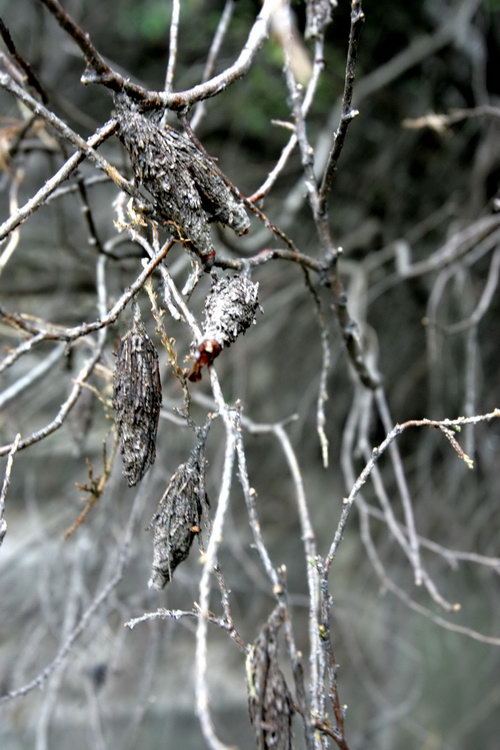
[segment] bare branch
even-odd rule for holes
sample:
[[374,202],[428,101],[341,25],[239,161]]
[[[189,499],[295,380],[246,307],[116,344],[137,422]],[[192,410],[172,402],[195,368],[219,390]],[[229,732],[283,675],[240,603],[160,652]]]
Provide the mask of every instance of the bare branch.
[[73,38],[80,48],[84,55],[88,65],[94,69],[100,76],[110,76],[112,72],[111,69],[97,50],[91,40],[89,34],[85,33],[63,8],[57,0],[38,0],[47,8],[56,19],[61,27]]
[[[126,290],[112,308],[101,318],[89,323],[84,323],[79,326],[60,330],[56,328],[43,330],[32,330],[33,336],[21,345],[3,360],[0,366],[0,373],[8,367],[22,354],[28,351],[36,344],[42,341],[58,341],[71,342],[107,327],[115,321],[128,303],[143,286],[146,281],[166,256],[173,243],[171,242],[166,244],[150,262],[145,264],[142,272]],[[0,313],[7,319],[11,317],[16,320],[15,316],[0,308]]]
[[[202,79],[202,83],[206,82],[213,74],[218,56],[223,42],[228,30],[233,15],[235,4],[235,0],[226,0],[223,12],[221,15],[218,26],[211,45],[203,73]],[[192,118],[190,124],[193,131],[198,127],[206,111],[206,106],[204,100],[200,100],[197,104]]]
[[62,666],[72,651],[75,643],[84,632],[92,621],[96,612],[108,598],[122,578],[130,555],[130,548],[135,527],[143,511],[145,500],[144,488],[141,488],[136,494],[128,520],[123,539],[117,551],[115,570],[113,575],[102,588],[82,615],[76,625],[71,631],[54,658],[36,677],[21,687],[15,689],[0,697],[0,704],[24,696],[36,688],[43,686],[58,668]]
[[173,110],[186,110],[199,101],[215,96],[245,75],[251,67],[260,48],[267,37],[270,18],[274,10],[276,0],[264,0],[262,8],[251,29],[247,41],[236,61],[220,74],[188,90],[174,93],[158,92],[149,92],[125,79],[107,64],[91,42],[89,37],[62,8],[56,0],[38,0],[44,3],[61,25],[80,47],[89,65],[96,73],[85,73],[81,80],[86,83],[100,83],[116,91],[126,91],[131,97],[142,100],[145,105],[153,107],[163,106]]
[[[269,192],[287,164],[288,160],[296,145],[298,140],[295,128],[291,123],[286,124],[294,131],[288,142],[282,151],[280,157],[264,182],[248,199],[254,203],[265,197]],[[324,43],[322,39],[318,39],[315,44],[313,71],[302,102],[301,109],[303,118],[305,119],[314,99],[321,74],[324,68]]]
[[43,103],[47,103],[47,97],[37,77],[34,72],[32,67],[28,62],[18,51],[13,41],[9,30],[5,25],[2,19],[0,17],[0,33],[10,55],[21,69],[25,75],[26,83],[34,89],[35,89],[40,96]]
[[[203,734],[210,748],[214,750],[228,750],[228,747],[217,738],[210,714],[207,681],[207,624],[209,616],[210,577],[217,564],[217,552],[222,539],[224,521],[229,502],[235,451],[236,415],[232,414],[226,407],[222,413],[226,430],[226,445],[224,465],[216,513],[214,519],[211,533],[205,556],[199,587],[199,604],[200,616],[197,623],[195,660],[196,666],[195,679],[196,709]],[[215,383],[216,375],[212,368],[212,384],[217,392],[219,388]]]
[[5,502],[10,484],[11,475],[14,461],[14,457],[18,449],[21,438],[21,435],[18,433],[12,445],[10,452],[9,451],[2,487],[0,494],[0,546],[2,545],[7,529],[7,524],[3,516],[4,516]]
[[[138,192],[132,184],[121,176],[119,172],[91,146],[64,122],[16,84],[8,75],[0,72],[0,87],[13,94],[31,109],[35,114],[43,119],[65,138],[87,156],[100,169],[122,190],[135,197],[139,197]],[[106,126],[111,129],[111,122],[114,126],[113,133],[116,128],[116,121],[111,120]],[[0,240],[2,237],[1,230],[0,226]],[[111,134],[107,133],[106,137]]]
[[337,128],[324,172],[320,190],[319,203],[319,210],[322,215],[326,212],[326,201],[333,182],[333,178],[344,143],[348,127],[351,121],[359,114],[357,110],[352,109],[353,88],[355,77],[358,44],[362,25],[365,18],[360,0],[352,0],[351,7],[351,22],[346,67],[344,88],[340,121]]
[[21,224],[36,210],[44,203],[47,199],[70,175],[86,157],[87,150],[95,148],[102,144],[105,140],[115,132],[117,128],[117,122],[114,120],[110,120],[92,136],[88,140],[84,150],[80,150],[73,154],[59,170],[49,179],[44,184],[24,205],[13,213],[10,218],[5,221],[0,226],[0,240],[4,239],[11,231]]
[[172,91],[177,57],[177,49],[180,9],[180,0],[173,0],[172,5],[172,14],[170,26],[169,47],[169,55],[165,79],[164,88],[165,93],[169,93]]
[[447,419],[437,420],[424,419],[420,420],[410,420],[404,423],[395,425],[382,442],[372,450],[372,455],[354,484],[348,496],[343,501],[343,508],[337,529],[326,560],[326,569],[332,565],[355,499],[371,474],[377,462],[394,440],[410,427],[421,427],[425,426],[454,428],[463,426],[467,424],[477,424],[483,422],[487,422],[500,417],[500,408],[486,414],[469,417],[460,417],[454,420]]

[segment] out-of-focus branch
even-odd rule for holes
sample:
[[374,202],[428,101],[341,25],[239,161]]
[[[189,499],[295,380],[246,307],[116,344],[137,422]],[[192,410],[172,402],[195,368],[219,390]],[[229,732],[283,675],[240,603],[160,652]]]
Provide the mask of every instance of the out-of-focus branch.
[[[139,197],[138,192],[132,184],[121,176],[117,169],[113,166],[80,136],[63,121],[15,83],[7,74],[0,73],[0,87],[14,95],[30,108],[36,115],[40,117],[89,158],[96,166],[107,174],[120,189],[135,197]],[[116,121],[108,121],[107,127],[111,129],[111,122],[117,128]]]
[[[451,549],[425,537],[419,536],[419,543],[422,547],[427,549],[442,557],[453,570],[457,570],[460,562],[481,565],[495,570],[500,573],[500,557],[496,557],[488,556],[477,553]],[[365,502],[366,512],[378,520],[387,523],[387,520],[385,512]],[[404,535],[404,527],[396,521],[398,526]]]
[[[93,353],[78,374],[70,394],[61,406],[56,416],[51,422],[18,443],[18,449],[24,449],[44,439],[61,427],[80,395],[85,382],[89,377],[100,358],[104,347],[106,336],[106,328],[102,328],[95,343]],[[96,269],[96,281],[98,305],[98,311],[104,311],[106,302],[105,266],[106,258],[101,255],[97,258]],[[0,455],[4,455],[10,451],[11,445],[0,447]]]
[[[77,376],[72,389],[68,397],[61,406],[55,418],[49,423],[42,428],[34,432],[29,436],[21,441],[19,445],[19,450],[27,448],[34,444],[39,442],[60,428],[78,399],[82,390],[84,384],[92,372],[101,355],[104,344],[104,338],[101,336],[94,352],[80,371]],[[12,443],[0,447],[0,456],[6,455],[10,451]]]
[[262,44],[267,37],[271,15],[274,11],[277,0],[264,0],[262,8],[251,29],[246,42],[236,61],[223,72],[203,83],[197,85],[188,90],[173,93],[148,91],[142,87],[132,83],[111,68],[94,46],[89,37],[62,7],[57,0],[40,0],[54,16],[63,29],[73,38],[80,48],[93,72],[88,71],[82,77],[83,83],[100,83],[115,91],[125,91],[131,96],[142,101],[145,106],[156,107],[164,107],[175,110],[186,110],[199,101],[213,97],[244,76],[250,68]]
[[[500,271],[500,248],[497,248],[492,257],[485,285],[479,301],[471,314],[462,320],[442,327],[447,334],[454,334],[466,331],[472,327],[477,326],[490,307],[498,284]],[[439,325],[433,321],[428,321],[432,324]]]
[[[165,244],[158,254],[154,256],[150,262],[145,265],[143,271],[126,290],[108,313],[101,318],[90,323],[85,323],[73,328],[58,330],[37,330],[31,325],[33,336],[22,344],[4,359],[0,365],[0,373],[9,367],[22,354],[30,350],[33,346],[41,341],[61,341],[70,342],[106,327],[113,323],[129,302],[165,257],[174,242]],[[11,317],[16,323],[20,316],[10,314],[0,307],[0,314],[7,319]]]
[[475,630],[450,621],[417,602],[388,576],[378,554],[376,547],[371,536],[368,520],[368,515],[363,509],[364,501],[360,504],[361,514],[361,535],[373,566],[383,586],[393,593],[410,609],[427,618],[443,629],[465,636],[482,643],[490,645],[500,646],[500,637],[486,635]]
[[[233,14],[235,5],[235,0],[226,0],[223,12],[221,15],[218,26],[213,39],[202,76],[202,83],[206,82],[212,76],[219,53],[224,39],[228,31]],[[206,111],[206,106],[204,100],[200,100],[197,104],[192,118],[190,123],[193,130],[198,127]]]
[[[326,561],[326,569],[330,568],[333,562],[344,532],[354,501],[371,474],[377,462],[394,440],[411,427],[422,427],[429,426],[441,429],[445,428],[456,429],[468,424],[477,424],[483,422],[487,422],[500,417],[500,408],[496,408],[491,412],[481,415],[477,415],[470,417],[460,417],[456,419],[432,420],[428,419],[412,420],[394,426],[383,441],[377,447],[373,448],[371,457],[354,483],[348,496],[343,501],[343,509]],[[467,462],[467,457],[461,452],[457,451],[458,456]]]
[[9,30],[5,25],[2,19],[0,17],[0,33],[10,55],[25,75],[26,83],[34,89],[40,96],[43,103],[47,103],[47,96],[43,88],[29,63],[17,50],[12,38]]
[[85,142],[86,146],[86,150],[80,150],[73,154],[57,172],[49,179],[43,185],[25,204],[18,209],[6,220],[0,226],[0,240],[4,239],[11,231],[21,224],[36,210],[45,203],[47,199],[70,175],[86,157],[86,153],[87,149],[94,149],[100,145],[117,130],[117,122],[114,120],[110,120]]
[[74,40],[78,45],[83,53],[88,64],[99,74],[103,76],[109,76],[113,73],[111,69],[97,50],[93,44],[88,33],[85,33],[63,8],[57,0],[39,0],[51,13],[55,17],[59,24]]
[[496,107],[491,105],[484,105],[469,109],[459,109],[453,110],[447,114],[430,113],[426,115],[416,118],[408,118],[403,120],[402,126],[409,129],[417,129],[428,128],[440,133],[446,132],[449,127],[465,120],[485,117],[500,118],[500,107]]
[[64,344],[60,344],[36,366],[34,367],[22,377],[18,379],[7,388],[0,393],[0,409],[3,408],[25,390],[29,387],[33,385],[41,379],[52,369],[54,365],[64,354],[66,348]]
[[76,625],[71,631],[54,658],[37,676],[24,685],[0,696],[0,704],[7,702],[19,697],[24,696],[36,688],[43,686],[56,670],[63,665],[73,649],[75,643],[84,632],[92,621],[97,611],[108,598],[122,578],[130,555],[130,549],[136,524],[142,515],[146,498],[144,487],[136,493],[123,538],[117,550],[116,561],[113,575],[105,584],[82,615]]
[[396,264],[398,272],[403,278],[412,278],[429,273],[438,271],[465,256],[478,246],[486,242],[486,249],[495,247],[500,237],[500,214],[493,214],[480,217],[468,226],[456,232],[447,240],[445,244],[424,260],[414,263],[410,262],[410,248],[404,243],[398,243],[395,248],[396,254]]
[[[412,502],[403,466],[401,455],[397,443],[394,441],[389,444],[389,450],[393,469],[400,497],[407,529],[409,541],[409,553],[414,572],[415,585],[419,586],[422,582],[422,566],[418,539],[416,528]],[[374,392],[374,398],[381,422],[387,434],[390,430],[393,422],[391,416],[385,393],[382,387]]]

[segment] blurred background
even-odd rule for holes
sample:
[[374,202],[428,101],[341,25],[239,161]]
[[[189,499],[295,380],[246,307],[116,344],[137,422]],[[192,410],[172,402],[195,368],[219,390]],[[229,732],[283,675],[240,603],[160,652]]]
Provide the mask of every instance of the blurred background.
[[[393,423],[426,417],[435,419],[485,413],[500,405],[499,353],[500,125],[500,2],[496,0],[411,0],[405,3],[366,0],[353,105],[361,112],[350,127],[330,198],[332,235],[344,252],[339,268],[371,362],[381,375]],[[123,574],[45,686],[1,706],[0,743],[4,750],[83,748],[205,748],[193,708],[194,619],[146,622],[129,631],[123,623],[158,606],[190,610],[197,598],[200,566],[196,547],[162,593],[147,590],[152,554],[151,534],[146,529],[170,476],[192,449],[193,434],[170,418],[183,399],[154,326],[146,294],[138,297],[149,332],[160,351],[164,416],[160,421],[156,463],[138,488],[127,488],[118,456],[104,492],[72,537],[63,537],[82,510],[89,468],[99,477],[113,446],[111,395],[114,353],[132,318],[128,308],[110,328],[101,361],[61,430],[16,456],[5,511],[8,531],[0,551],[0,682],[2,695],[31,681],[53,659],[87,608],[125,563]],[[385,586],[369,558],[355,510],[331,574],[334,641],[342,703],[348,704],[346,731],[350,749],[498,750],[500,651],[481,637],[500,638],[498,469],[500,464],[500,422],[463,429],[457,438],[476,464],[471,472],[438,430],[409,430],[398,441],[420,536],[424,565],[447,601],[461,603],[461,611],[445,613],[413,582],[413,571],[384,520],[376,489],[368,482],[362,493],[372,538],[388,578],[408,595],[407,605]],[[349,485],[344,456],[358,475],[367,460],[349,419],[362,408],[362,390],[350,368],[325,289],[318,288],[330,338],[325,429],[330,447],[329,468],[324,469],[316,425],[322,347],[316,307],[299,265],[276,260],[253,271],[263,311],[254,327],[216,361],[226,400],[242,400],[245,416],[259,424],[299,417],[286,428],[299,460],[320,553],[327,553]],[[65,327],[96,319],[96,249],[92,247],[76,191],[50,201],[21,227],[18,245],[0,277],[0,303],[4,308]],[[291,121],[280,39],[272,32],[247,76],[208,102],[196,135],[245,196],[255,193],[275,164],[291,132],[273,121]],[[105,88],[79,83],[84,66],[79,50],[38,1],[0,2],[0,16],[46,90],[50,108],[85,138],[112,116],[113,101]],[[172,5],[166,0],[65,0],[64,5],[114,68],[152,90],[163,89]],[[274,434],[244,434],[263,535],[274,565],[286,564],[297,644],[307,657],[308,594],[300,526],[287,464]],[[32,433],[55,418],[89,352],[84,339],[69,347],[44,341],[1,374],[1,444]],[[275,604],[254,548],[243,494],[235,481],[220,557],[238,630],[247,642],[252,642]],[[46,126],[30,134],[13,159],[8,152],[23,112],[12,96],[0,92],[0,217],[9,216],[14,195],[21,206],[64,162],[54,133]],[[209,680],[212,710],[220,739],[243,750],[255,746],[246,703],[244,654],[215,626],[209,633]],[[326,36],[325,69],[306,123],[318,164],[323,163],[340,115],[351,3],[339,0]],[[261,207],[303,252],[317,258],[319,249],[307,199],[300,158],[296,149]],[[183,0],[174,91],[198,84],[225,3],[213,0]],[[118,189],[85,161],[80,168],[100,241],[118,238],[113,205]],[[141,250],[121,234],[107,263],[108,309],[140,272]],[[239,55],[261,3],[238,0],[215,70],[222,71]],[[277,242],[254,217],[250,234],[243,240],[213,229],[220,256],[247,257]],[[224,450],[224,430],[216,420],[207,443],[209,499],[216,505]],[[167,315],[164,322],[182,366],[189,366],[190,331]],[[379,470],[398,521],[403,521],[392,464],[384,456]],[[311,60],[312,45],[304,41],[305,3],[290,3],[298,32],[296,55]],[[193,417],[201,425],[210,407],[208,377],[193,387]],[[173,247],[168,264],[181,286],[189,273],[189,260],[180,247]],[[367,401],[365,418],[370,447],[383,440],[386,430]],[[128,158],[114,137],[100,151],[129,176]],[[20,344],[21,334],[4,320],[0,324],[3,353]],[[189,306],[199,316],[210,280],[201,279]],[[30,386],[17,393],[15,385],[50,358],[50,364]],[[449,122],[418,119],[472,108],[476,112]],[[439,626],[437,617],[472,631],[472,637]],[[450,260],[425,266],[445,246]],[[131,538],[125,561],[120,552],[128,528]],[[298,723],[294,747],[303,747]],[[404,260],[417,270],[404,274]]]

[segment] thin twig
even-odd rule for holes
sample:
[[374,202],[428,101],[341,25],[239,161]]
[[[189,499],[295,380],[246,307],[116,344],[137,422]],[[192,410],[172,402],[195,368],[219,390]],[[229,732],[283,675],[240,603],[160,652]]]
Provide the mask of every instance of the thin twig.
[[[97,152],[92,146],[73,130],[67,124],[30,95],[14,82],[11,77],[4,73],[0,73],[0,87],[14,95],[19,99],[37,115],[50,125],[66,139],[81,151],[121,189],[134,197],[141,197],[134,185],[122,177],[116,168]],[[108,128],[113,123],[113,133],[117,126],[117,121],[112,120],[107,123]]]
[[164,86],[164,90],[167,94],[171,93],[173,87],[173,83],[177,58],[178,37],[180,10],[180,0],[173,0],[172,5],[172,13],[170,25],[169,46],[169,54],[167,67]]
[[[396,442],[392,442],[389,446],[389,450],[393,468],[401,500],[409,539],[409,550],[414,573],[415,584],[418,586],[422,584],[422,566],[419,547],[418,536],[416,530],[413,507],[400,453]],[[392,422],[389,407],[383,389],[377,389],[374,394],[377,407],[382,424],[387,434],[390,431]]]
[[[267,195],[284,169],[298,141],[294,126],[292,125],[293,132],[288,142],[282,150],[280,157],[264,182],[248,199],[253,203],[259,201]],[[315,41],[315,47],[313,71],[304,96],[301,107],[302,111],[302,115],[305,119],[314,99],[321,74],[324,69],[324,41],[321,39]]]
[[352,0],[351,7],[351,22],[345,76],[344,88],[340,121],[337,128],[324,172],[320,190],[320,214],[325,215],[327,198],[333,182],[333,178],[344,143],[348,127],[351,121],[359,114],[357,110],[352,109],[353,88],[355,77],[358,44],[363,21],[365,17],[362,8],[361,0]]
[[20,432],[18,433],[15,438],[8,456],[0,497],[0,546],[2,545],[7,529],[7,524],[4,518],[5,502],[10,484],[12,470],[14,461],[14,457],[18,449],[21,438]]
[[77,624],[71,631],[54,658],[38,675],[26,684],[7,693],[0,697],[0,704],[7,702],[19,697],[24,696],[36,688],[42,686],[65,661],[71,652],[75,643],[84,632],[99,608],[108,598],[122,578],[129,558],[131,545],[136,524],[142,515],[145,498],[144,486],[136,494],[131,510],[122,542],[118,549],[114,574],[95,597],[89,606],[82,615]]
[[108,65],[92,43],[90,38],[59,4],[56,0],[39,0],[50,10],[61,26],[77,42],[93,72],[87,70],[82,77],[83,83],[99,83],[108,87],[115,91],[125,91],[133,97],[142,101],[145,106],[166,108],[180,111],[188,109],[197,102],[214,96],[221,92],[244,76],[251,67],[260,48],[268,35],[269,22],[277,0],[264,0],[261,10],[250,31],[246,43],[235,62],[218,75],[185,91],[169,93],[164,92],[151,92],[125,78]]
[[35,210],[39,208],[56,189],[61,185],[86,157],[86,153],[87,149],[95,149],[116,131],[117,127],[117,121],[111,119],[87,140],[85,150],[80,150],[73,154],[59,170],[50,178],[43,185],[28,201],[5,221],[0,227],[0,241],[4,238],[14,229],[25,221]]
[[[226,408],[222,414],[226,430],[226,446],[223,471],[217,507],[212,527],[212,532],[207,547],[199,588],[199,615],[196,632],[196,647],[195,660],[196,664],[195,685],[196,709],[203,734],[210,748],[214,750],[228,750],[228,746],[223,743],[217,738],[210,714],[207,680],[207,626],[209,615],[210,577],[217,563],[217,552],[222,539],[223,525],[229,501],[235,451],[235,436],[236,432],[235,417]],[[211,373],[213,381],[214,369]]]
[[331,365],[331,358],[330,335],[323,312],[320,298],[310,279],[308,272],[304,269],[306,286],[309,290],[314,301],[316,310],[316,314],[320,331],[322,355],[322,361],[318,391],[316,421],[317,429],[322,456],[323,466],[326,470],[329,462],[329,442],[325,430],[326,421],[325,410],[325,404],[328,400],[327,380]]
[[[11,216],[16,214],[18,210],[18,193],[20,185],[24,176],[24,169],[17,169],[12,179],[9,194],[9,210]],[[2,274],[4,269],[18,246],[20,238],[20,231],[16,230],[11,236],[8,242],[0,256],[0,277]]]
[[242,434],[240,426],[238,425],[236,440],[236,447],[238,463],[238,475],[245,499],[249,516],[249,520],[254,540],[254,543],[273,588],[275,592],[279,586],[279,581],[278,576],[269,556],[262,537],[261,528],[257,513],[256,502],[257,493],[250,485],[250,480],[249,480]]
[[[155,611],[146,612],[139,616],[131,619],[124,623],[124,626],[132,630],[139,624],[160,619],[163,620],[172,620],[176,621],[185,618],[192,618],[198,620],[201,616],[199,609],[188,610],[170,609],[160,608]],[[217,617],[213,614],[209,614],[207,621],[217,626],[224,631],[228,633],[228,624],[225,618]],[[231,638],[235,642],[244,653],[246,649],[244,645],[240,639]]]
[[401,424],[396,424],[377,447],[373,449],[371,457],[354,483],[348,496],[343,501],[343,507],[340,519],[326,561],[326,569],[330,568],[333,562],[340,543],[355,499],[371,474],[375,465],[391,444],[405,431],[411,427],[423,427],[427,426],[456,428],[469,424],[477,424],[483,422],[487,422],[500,417],[500,408],[496,408],[491,412],[470,417],[460,417],[456,419],[432,420],[428,419],[410,420]]
[[[235,5],[235,0],[226,0],[222,14],[209,51],[202,77],[202,82],[206,82],[214,72],[216,62],[224,39],[228,31]],[[205,114],[206,108],[205,102],[202,100],[197,103],[193,116],[190,123],[192,129],[196,130]]]
[[301,527],[306,565],[309,594],[309,630],[310,652],[309,658],[310,664],[310,690],[311,712],[316,715],[322,715],[321,706],[322,686],[322,665],[321,661],[322,651],[320,641],[319,621],[320,609],[320,591],[319,576],[317,566],[317,551],[315,535],[310,518],[302,476],[296,456],[289,438],[283,426],[277,423],[272,430],[280,442],[287,461],[294,485],[298,512]]
[[47,96],[43,88],[34,72],[32,67],[24,57],[17,50],[12,38],[9,30],[5,25],[2,19],[0,17],[0,33],[5,44],[11,56],[24,73],[27,84],[37,91],[40,96],[43,103],[47,103]]
[[[29,339],[20,345],[0,363],[0,373],[13,364],[21,354],[31,350],[33,346],[43,341],[64,341],[69,343],[89,334],[105,328],[114,322],[130,301],[144,284],[168,253],[172,243],[167,243],[151,261],[145,264],[142,272],[125,291],[109,311],[100,319],[71,328],[59,330],[55,328],[51,329],[39,330]],[[10,315],[0,307],[0,314],[9,319]]]

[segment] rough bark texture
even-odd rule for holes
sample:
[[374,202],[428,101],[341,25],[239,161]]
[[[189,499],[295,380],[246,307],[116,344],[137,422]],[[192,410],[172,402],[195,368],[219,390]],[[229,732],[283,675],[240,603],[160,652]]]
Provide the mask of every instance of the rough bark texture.
[[176,235],[204,259],[215,256],[209,225],[214,220],[231,227],[238,235],[247,233],[250,223],[243,204],[235,198],[214,162],[185,136],[169,126],[159,127],[151,115],[147,116],[141,113],[139,107],[124,94],[120,94],[115,97],[116,114],[120,123],[119,136],[129,154],[136,179],[145,187],[154,199],[155,218],[165,223],[170,223]]
[[123,472],[130,486],[135,485],[143,476],[155,459],[157,429],[162,398],[157,352],[137,312],[136,313],[132,329],[121,339],[115,366],[113,403],[123,463]]
[[197,446],[193,451],[188,461],[180,465],[172,476],[165,492],[160,500],[157,510],[150,524],[154,531],[152,571],[148,586],[161,590],[172,578],[173,573],[177,566],[187,558],[194,538],[199,531],[203,509],[207,504],[205,489],[205,461],[202,447]]
[[247,657],[247,675],[250,718],[255,731],[257,750],[292,750],[292,735],[291,728],[292,708],[288,688],[278,661],[278,645],[277,640],[280,621],[279,612],[275,611],[261,630]]

